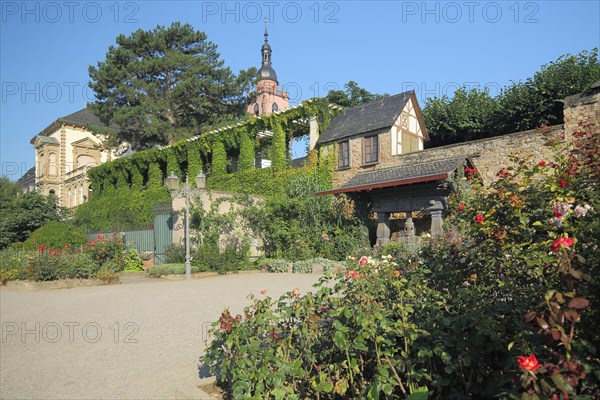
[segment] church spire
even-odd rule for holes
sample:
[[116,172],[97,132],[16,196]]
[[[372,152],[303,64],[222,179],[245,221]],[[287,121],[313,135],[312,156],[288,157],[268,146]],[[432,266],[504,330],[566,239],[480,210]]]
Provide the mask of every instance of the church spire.
[[264,43],[261,49],[262,56],[262,60],[261,67],[258,72],[258,77],[259,81],[264,80],[272,80],[277,82],[277,76],[274,70],[271,65],[271,56],[272,52],[271,47],[268,42],[267,18],[265,16],[265,24]]

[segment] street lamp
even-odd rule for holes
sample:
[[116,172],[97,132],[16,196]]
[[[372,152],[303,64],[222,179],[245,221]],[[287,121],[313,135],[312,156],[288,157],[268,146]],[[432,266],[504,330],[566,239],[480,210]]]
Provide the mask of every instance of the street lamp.
[[[189,240],[189,211],[190,203],[189,199],[190,195],[189,175],[186,175],[186,180],[183,188],[179,189],[179,179],[172,170],[170,174],[165,180],[165,184],[175,197],[185,197],[185,228],[184,232],[185,238],[185,250],[186,254],[185,269],[185,275],[186,279],[191,279],[190,243]],[[201,172],[196,177],[196,185],[198,189],[204,189],[206,180],[206,176]]]

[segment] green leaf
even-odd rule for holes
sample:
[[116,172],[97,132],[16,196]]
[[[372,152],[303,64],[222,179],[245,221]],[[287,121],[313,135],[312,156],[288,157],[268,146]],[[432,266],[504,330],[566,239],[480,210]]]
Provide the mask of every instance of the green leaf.
[[552,374],[551,377],[552,380],[556,385],[558,387],[562,390],[570,394],[574,394],[574,390],[572,386],[568,383],[566,378],[563,375],[559,374]]
[[347,343],[345,335],[340,331],[336,331],[333,336],[333,341],[336,346],[341,350],[345,350],[347,347]]
[[426,387],[420,387],[416,389],[405,399],[410,400],[427,400],[428,396],[428,388]]

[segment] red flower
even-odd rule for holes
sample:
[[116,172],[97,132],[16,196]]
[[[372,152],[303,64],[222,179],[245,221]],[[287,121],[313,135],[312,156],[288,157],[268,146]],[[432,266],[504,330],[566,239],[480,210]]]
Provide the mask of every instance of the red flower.
[[394,270],[393,272],[393,276],[395,277],[399,277],[401,274],[401,272],[397,270]]
[[268,292],[267,291],[263,289],[263,290],[260,291],[261,294],[264,295]]
[[559,186],[561,187],[565,187],[567,184],[567,182],[563,180],[559,180],[558,183]]
[[481,214],[477,214],[475,217],[475,221],[480,224],[481,223],[485,220],[484,219],[482,215]]
[[39,247],[39,251],[44,251],[46,247],[44,244],[41,244]]
[[533,353],[531,355],[527,357],[523,356],[520,356],[517,361],[521,369],[534,372],[535,371],[541,366]]
[[362,256],[359,261],[359,264],[362,265],[366,264],[369,261],[367,256]]
[[465,210],[465,206],[462,204],[458,206],[458,210],[460,211],[464,211]]
[[349,272],[345,274],[345,278],[346,280],[351,279],[357,279],[359,276],[358,272],[354,270],[350,270]]
[[477,171],[477,169],[473,168],[471,168],[467,167],[466,169],[465,167],[465,172],[468,173],[476,173]]
[[555,217],[560,218],[562,217],[562,215],[559,211],[555,210],[553,210],[553,213]]
[[546,161],[543,160],[538,162],[538,166],[543,167],[546,165]]
[[574,243],[574,239],[573,238],[565,237],[560,237],[555,240],[551,246],[551,250],[555,252],[559,250],[562,247],[570,248]]

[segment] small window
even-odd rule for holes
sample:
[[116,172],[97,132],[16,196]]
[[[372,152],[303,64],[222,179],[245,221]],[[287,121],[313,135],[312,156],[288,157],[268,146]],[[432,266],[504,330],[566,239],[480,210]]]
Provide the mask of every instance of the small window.
[[275,103],[273,103],[272,106],[272,112],[277,112],[279,109],[277,104]]
[[376,135],[363,138],[363,163],[366,164],[375,163],[379,161],[378,156],[379,156],[378,145],[378,136]]
[[256,103],[254,107],[254,111],[255,115],[259,115],[259,105]]
[[338,144],[338,168],[345,168],[350,166],[349,147],[349,141],[344,141],[339,143]]

